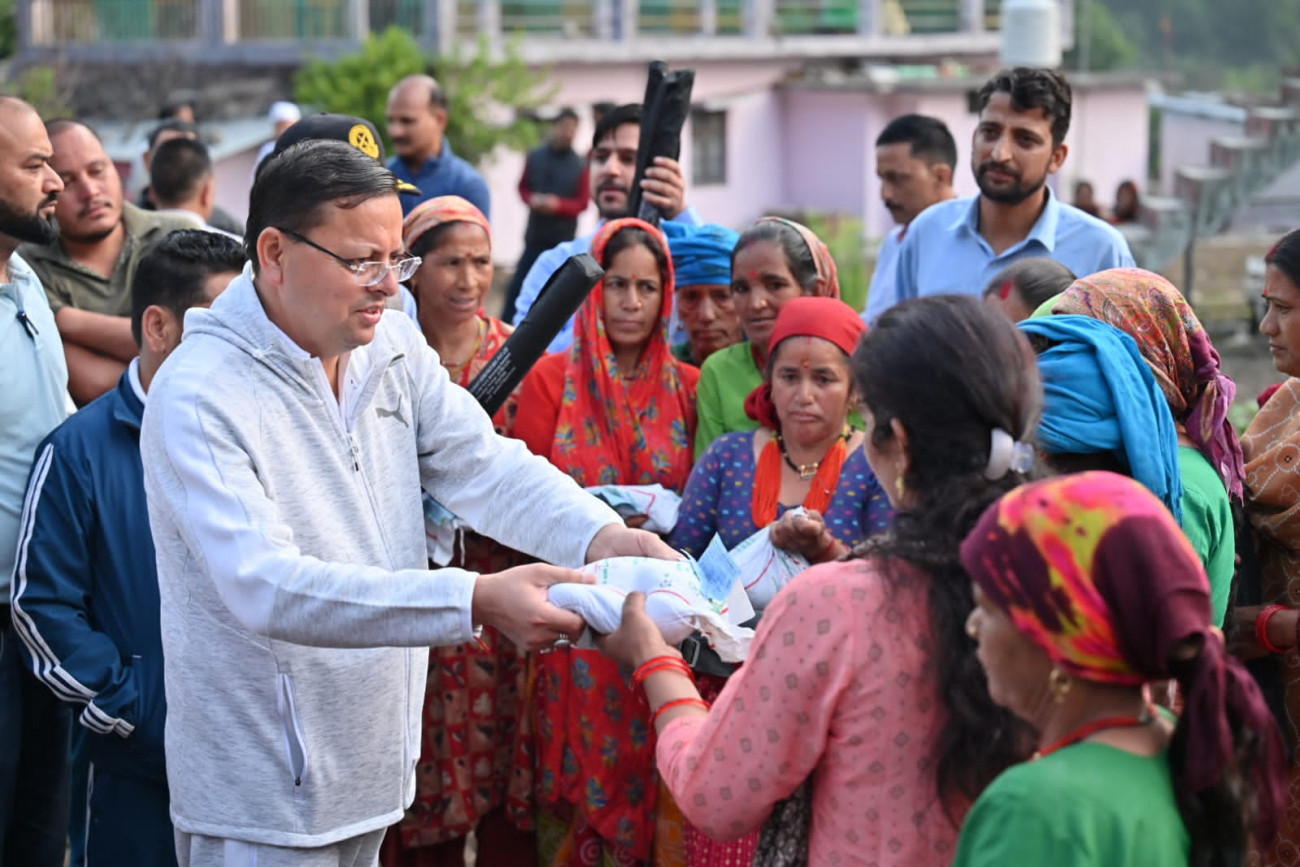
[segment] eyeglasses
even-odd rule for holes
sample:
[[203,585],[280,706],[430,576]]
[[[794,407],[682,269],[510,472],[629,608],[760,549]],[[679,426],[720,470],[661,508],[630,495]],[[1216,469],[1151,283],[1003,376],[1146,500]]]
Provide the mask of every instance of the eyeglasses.
[[369,261],[357,261],[347,259],[295,232],[279,228],[282,233],[333,258],[351,271],[357,284],[367,287],[376,285],[383,281],[390,271],[395,271],[399,282],[405,281],[411,278],[423,262],[420,257],[409,257],[393,262]]

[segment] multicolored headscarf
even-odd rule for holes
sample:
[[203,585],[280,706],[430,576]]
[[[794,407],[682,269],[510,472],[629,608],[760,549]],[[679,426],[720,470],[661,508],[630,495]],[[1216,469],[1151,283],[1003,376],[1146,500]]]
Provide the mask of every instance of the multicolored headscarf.
[[1267,740],[1270,761],[1262,762],[1255,788],[1263,831],[1274,826],[1285,795],[1281,737],[1254,679],[1225,649],[1220,635],[1213,631],[1210,586],[1199,558],[1162,503],[1136,481],[1113,473],[1094,472],[1050,479],[1011,490],[986,511],[961,546],[961,558],[968,575],[993,604],[1006,611],[1014,625],[1066,672],[1085,681],[1134,686],[1153,680],[1177,679],[1186,702],[1178,727],[1186,729],[1188,747],[1183,782],[1194,793],[1215,784],[1235,757],[1229,717],[1236,717]]
[[661,228],[671,248],[677,286],[710,285],[731,285],[731,254],[740,236],[734,230],[714,224],[692,225],[675,221],[665,221]]
[[[696,396],[683,379],[681,363],[670,354],[668,336],[675,280],[670,257],[661,294],[660,326],[652,332],[635,371],[620,371],[605,328],[603,280],[593,289],[576,315],[574,344],[569,352],[552,456],[553,462],[584,486],[615,484],[660,484],[677,492],[683,489],[691,470],[696,419]],[[631,228],[641,229],[670,256],[667,242],[659,229],[639,219],[625,218],[604,223],[593,241],[592,255],[606,266],[605,249],[618,232]]]
[[403,221],[403,243],[407,250],[413,249],[421,236],[440,225],[456,222],[467,222],[480,226],[487,233],[489,248],[491,244],[491,231],[489,221],[480,209],[464,198],[457,196],[441,196],[427,200],[412,210]]
[[1038,442],[1048,454],[1094,454],[1108,452],[1119,455],[1133,477],[1159,497],[1181,525],[1183,488],[1179,459],[1177,430],[1167,402],[1133,339],[1121,330],[1088,316],[1054,315],[1046,318],[1025,320],[1017,325],[1022,332],[1050,340],[1053,345],[1039,354],[1038,363],[1044,390],[1043,412],[1038,427]]
[[1221,476],[1230,496],[1240,501],[1243,496],[1244,467],[1241,447],[1227,414],[1237,390],[1234,382],[1222,372],[1220,358],[1201,323],[1179,291],[1163,277],[1148,271],[1134,268],[1108,270],[1077,280],[1052,306],[1053,313],[1085,315],[1106,322],[1128,333],[1136,341],[1168,401],[1175,419],[1184,426],[1189,437]]
[[777,222],[785,225],[797,232],[807,246],[812,255],[820,282],[819,291],[814,294],[837,298],[841,297],[837,267],[827,245],[809,228],[799,223],[780,217],[766,216],[756,222]]

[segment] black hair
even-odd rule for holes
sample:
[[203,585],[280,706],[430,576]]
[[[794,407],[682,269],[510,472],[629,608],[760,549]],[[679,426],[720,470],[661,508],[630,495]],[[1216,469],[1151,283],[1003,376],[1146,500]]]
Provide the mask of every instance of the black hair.
[[906,114],[891,120],[880,133],[875,142],[876,147],[898,144],[911,144],[911,156],[924,160],[930,164],[940,163],[956,169],[958,158],[956,143],[948,127],[940,119],[918,114]]
[[959,547],[987,506],[1026,479],[1014,470],[994,481],[985,477],[994,429],[1002,429],[1019,441],[1030,442],[1041,409],[1042,391],[1036,364],[1023,335],[1002,315],[973,297],[939,295],[908,301],[887,310],[862,340],[852,358],[859,396],[875,423],[866,434],[877,449],[895,437],[891,423],[897,419],[906,433],[909,466],[902,480],[912,499],[897,506],[893,529],[860,545],[854,556],[878,559],[894,587],[909,578],[895,567],[901,561],[930,576],[928,668],[947,717],[932,746],[937,789],[950,819],[1008,766],[1027,757],[1033,739],[1026,725],[991,699],[974,640],[965,632],[965,622],[974,605],[970,580],[960,562]]
[[731,254],[731,267],[734,275],[736,256],[750,245],[761,242],[772,242],[782,250],[787,266],[804,294],[815,294],[819,277],[815,258],[807,243],[800,233],[785,223],[777,220],[760,220],[742,232]]
[[379,196],[398,195],[397,178],[385,166],[346,142],[331,140],[303,140],[286,149],[275,160],[268,160],[253,184],[246,227],[245,247],[255,274],[258,273],[257,244],[259,236],[267,228],[272,227],[285,231],[303,234],[325,221],[327,205],[348,209]]
[[[1141,203],[1137,184],[1131,180],[1124,180],[1117,186],[1115,205],[1113,209],[1113,215],[1116,221],[1123,222],[1137,221],[1139,215]],[[1120,194],[1126,191],[1130,192],[1133,198],[1131,204],[1120,205]]]
[[629,124],[635,124],[639,126],[642,120],[642,108],[640,104],[631,103],[617,106],[606,113],[597,125],[594,131],[592,141],[592,150],[596,149],[605,137],[614,133],[619,127]]
[[192,99],[184,98],[179,98],[168,101],[161,106],[157,116],[157,120],[168,120],[176,117],[182,108],[189,108],[192,113],[196,111],[195,103]]
[[182,320],[186,310],[196,305],[203,297],[206,281],[215,274],[242,271],[246,260],[244,249],[238,241],[223,234],[204,230],[185,230],[173,231],[151,246],[141,258],[134,275],[131,288],[131,330],[137,346],[142,345],[142,321],[145,310],[154,304],[163,307]]
[[96,130],[88,124],[80,120],[69,117],[56,117],[45,122],[45,129],[48,138],[52,139],[74,127],[80,127],[86,130],[98,141],[102,143],[102,139]]
[[600,263],[602,267],[608,268],[618,254],[629,248],[640,246],[647,248],[653,255],[659,270],[662,291],[668,292],[670,288],[668,284],[669,260],[667,251],[662,243],[647,231],[637,226],[629,226],[618,231],[607,241],[603,254],[603,259]]
[[202,185],[213,173],[213,164],[207,147],[197,140],[181,138],[167,141],[157,148],[152,160],[150,170],[150,187],[155,201],[160,208],[173,207],[194,197],[199,191]]
[[575,110],[569,106],[565,106],[560,109],[553,122],[569,119],[574,120],[578,120],[578,116]]
[[983,296],[1000,293],[1005,297],[1005,288],[1009,283],[1031,311],[1036,311],[1041,305],[1070,288],[1077,278],[1068,267],[1054,260],[1043,257],[1032,257],[1015,261],[1000,271],[984,289]]
[[150,152],[156,148],[159,137],[165,132],[178,132],[188,137],[197,138],[199,131],[196,124],[177,119],[170,119],[159,124],[151,130],[147,138],[147,145]]
[[1268,252],[1265,257],[1265,264],[1274,266],[1294,284],[1300,288],[1300,228],[1290,232],[1281,238]]
[[1059,146],[1064,140],[1070,126],[1072,107],[1072,90],[1066,78],[1060,73],[1051,69],[1035,67],[1016,67],[999,71],[978,91],[978,106],[981,113],[995,93],[1006,93],[1010,95],[1012,108],[1019,113],[1037,109],[1042,110],[1050,123],[1054,146]]

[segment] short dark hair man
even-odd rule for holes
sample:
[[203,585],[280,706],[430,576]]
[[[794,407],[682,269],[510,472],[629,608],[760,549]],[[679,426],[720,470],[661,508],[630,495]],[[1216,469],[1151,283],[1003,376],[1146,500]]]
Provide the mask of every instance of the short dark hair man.
[[167,762],[178,848],[193,867],[220,863],[230,841],[251,854],[272,847],[311,849],[301,858],[276,850],[277,864],[316,863],[332,846],[351,863],[373,863],[385,830],[410,805],[419,731],[428,647],[472,640],[475,623],[492,623],[520,646],[536,649],[582,629],[582,620],[546,602],[546,587],[582,576],[541,562],[489,576],[427,567],[422,488],[481,532],[541,559],[572,565],[619,554],[675,557],[657,536],[634,530],[520,442],[500,437],[468,392],[452,385],[414,321],[385,304],[419,263],[404,250],[397,177],[359,149],[337,141],[303,141],[266,162],[251,192],[246,247],[257,256],[210,309],[187,316],[188,336],[155,379],[143,422],[141,448],[158,565],[167,696]]
[[[212,231],[222,231],[208,224],[215,205],[215,178],[212,161],[206,146],[200,141],[182,138],[169,141],[159,146],[153,158],[150,177],[154,199],[158,206],[158,213],[196,219],[201,226]],[[229,233],[222,233],[231,238],[239,237]]]
[[[162,120],[148,135],[146,152],[141,156],[145,172],[152,175],[153,160],[159,148],[174,140],[183,139],[199,142],[199,127],[193,121],[187,121],[178,117]],[[239,220],[219,206],[214,201],[210,214],[203,220],[214,228],[236,236],[242,235],[244,226]],[[152,181],[140,191],[136,199],[136,205],[143,210],[151,211],[167,207],[156,202]]]
[[523,174],[519,182],[519,194],[530,210],[525,235],[525,249],[518,262],[506,295],[505,305],[501,318],[508,322],[513,319],[514,307],[524,278],[539,255],[554,246],[572,240],[576,233],[578,217],[590,204],[587,167],[584,161],[573,148],[578,122],[577,113],[566,107],[553,119],[547,140],[527,154]]
[[[594,132],[588,170],[591,197],[596,204],[602,221],[627,216],[630,187],[634,180],[642,114],[640,104],[626,104],[613,109],[601,119]],[[675,220],[693,225],[704,224],[699,214],[685,203],[685,180],[679,161],[659,156],[653,165],[647,168],[642,187],[644,200],[657,207],[667,220]],[[552,274],[572,256],[590,251],[594,233],[557,245],[539,256],[524,279],[516,303],[514,324],[518,325],[535,302]],[[567,350],[574,339],[571,319],[548,347],[551,352]]]
[[907,228],[915,217],[931,205],[951,199],[956,195],[952,185],[957,162],[956,144],[947,126],[939,119],[917,114],[907,114],[894,119],[880,133],[875,142],[876,173],[881,183],[881,197],[897,224],[886,236],[880,247],[863,318],[870,322],[895,303],[896,269],[899,248]]
[[172,230],[191,227],[191,221],[144,212],[124,200],[121,178],[97,135],[85,124],[68,118],[47,122],[47,131],[55,153],[50,163],[65,185],[55,207],[60,235],[55,245],[25,244],[20,252],[40,277],[55,316],[67,361],[69,391],[77,404],[84,404],[114,388],[136,351],[129,324],[130,288],[136,267],[147,246]]
[[141,867],[174,867],[176,861],[163,749],[165,706],[157,576],[139,452],[139,430],[147,392],[160,365],[180,342],[187,309],[207,306],[244,267],[243,246],[225,235],[199,230],[180,230],[165,237],[141,259],[132,287],[131,324],[140,352],[114,388],[59,425],[38,447],[29,486],[13,594],[14,622],[33,672],[57,698],[73,706],[87,732],[89,760],[94,768],[93,787],[73,796],[87,805],[87,866],[108,867],[127,863]]
[[475,167],[454,153],[445,135],[449,119],[446,94],[436,80],[426,75],[414,75],[402,79],[390,91],[387,106],[387,129],[396,154],[388,161],[388,167],[401,179],[420,189],[420,195],[401,195],[403,212],[408,213],[422,201],[445,195],[457,195],[469,201],[490,218],[490,193],[485,180]]
[[972,140],[972,168],[981,193],[976,196],[933,205],[913,221],[900,248],[897,276],[897,299],[947,293],[978,295],[998,271],[1022,257],[1051,257],[1080,275],[1135,264],[1123,235],[1108,224],[1060,201],[1046,184],[1049,177],[1059,171],[1069,153],[1065,140],[1071,120],[1072,92],[1066,77],[1051,69],[1018,67],[997,72],[979,91],[980,118]]
[[52,166],[53,147],[37,112],[21,99],[0,95],[0,354],[4,368],[4,387],[0,389],[0,649],[0,783],[0,863],[18,865],[62,864],[69,821],[69,734],[70,712],[32,677],[20,655],[12,650],[19,644],[12,620],[10,591],[27,481],[37,444],[66,417],[67,372],[55,320],[37,275],[16,252],[20,244],[49,245],[59,237],[52,215],[63,184]]

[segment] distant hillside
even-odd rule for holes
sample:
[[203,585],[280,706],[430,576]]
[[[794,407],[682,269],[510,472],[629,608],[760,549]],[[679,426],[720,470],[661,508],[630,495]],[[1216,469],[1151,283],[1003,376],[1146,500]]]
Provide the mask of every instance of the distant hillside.
[[1092,6],[1090,68],[1131,68],[1174,71],[1182,74],[1188,88],[1222,88],[1263,91],[1275,88],[1283,68],[1300,63],[1300,0],[1077,0],[1076,38],[1081,41],[1088,37],[1088,6]]

